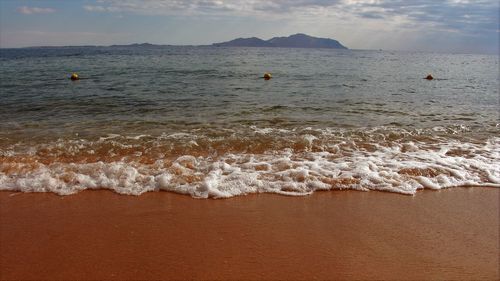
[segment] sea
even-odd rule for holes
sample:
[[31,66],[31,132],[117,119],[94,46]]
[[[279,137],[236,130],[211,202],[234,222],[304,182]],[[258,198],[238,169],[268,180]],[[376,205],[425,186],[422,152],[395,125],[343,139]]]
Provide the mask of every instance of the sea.
[[[184,194],[197,198],[225,198],[260,193],[270,193],[293,196],[306,196],[318,191],[344,190],[381,191],[413,195],[424,189],[436,190],[460,187],[500,187],[499,56],[490,55],[358,50],[279,48],[233,48],[202,46],[113,46],[109,47],[83,47],[0,49],[0,190],[24,192],[46,192],[68,195],[91,189],[107,189],[124,195],[139,195],[146,192],[165,191]],[[77,72],[81,79],[75,82],[68,78]],[[261,79],[266,72],[272,73],[272,80]],[[424,79],[430,72],[435,80]]]

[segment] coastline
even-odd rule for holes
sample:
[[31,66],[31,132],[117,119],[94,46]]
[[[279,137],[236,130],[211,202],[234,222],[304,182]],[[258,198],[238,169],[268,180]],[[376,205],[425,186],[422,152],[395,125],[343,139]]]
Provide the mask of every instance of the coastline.
[[412,196],[383,192],[338,191],[320,192],[304,197],[291,197],[268,194],[241,196],[228,199],[198,199],[167,192],[150,192],[137,197],[120,195],[104,190],[82,192],[69,196],[60,196],[49,193],[21,193],[0,191],[0,276],[1,280],[16,279],[284,279],[290,280],[307,279],[499,279],[499,188],[454,188],[440,191],[423,190]]

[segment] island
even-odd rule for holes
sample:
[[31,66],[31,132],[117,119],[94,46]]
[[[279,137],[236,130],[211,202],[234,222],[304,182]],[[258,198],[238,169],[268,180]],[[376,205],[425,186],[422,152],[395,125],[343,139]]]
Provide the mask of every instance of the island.
[[286,37],[275,37],[268,40],[263,40],[259,38],[255,37],[247,38],[238,38],[227,42],[215,43],[211,45],[221,47],[273,47],[296,48],[321,48],[344,49],[348,48],[344,46],[338,41],[333,39],[325,38],[320,38],[311,36],[304,34],[299,33]]

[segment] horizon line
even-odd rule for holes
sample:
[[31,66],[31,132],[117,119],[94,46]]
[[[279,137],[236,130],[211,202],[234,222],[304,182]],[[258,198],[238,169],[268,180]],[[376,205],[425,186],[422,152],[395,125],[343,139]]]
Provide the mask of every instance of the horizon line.
[[494,55],[498,53],[494,52],[477,52],[457,51],[453,52],[424,50],[415,50],[393,49],[367,49],[349,48],[345,49],[325,48],[315,48],[293,47],[272,47],[250,46],[246,47],[228,46],[217,46],[213,45],[219,43],[205,44],[160,44],[145,42],[142,43],[113,44],[109,45],[91,45],[93,44],[85,45],[36,45],[32,46],[12,47],[4,47],[0,46],[0,50],[13,49],[21,49],[64,48],[100,48],[98,47],[106,48],[118,46],[125,46],[127,47],[135,45],[148,45],[160,47],[203,47],[226,48],[270,48],[274,49],[278,48],[285,49],[323,49],[332,50],[355,51],[379,51],[402,52],[430,53],[445,54],[466,54],[489,55]]

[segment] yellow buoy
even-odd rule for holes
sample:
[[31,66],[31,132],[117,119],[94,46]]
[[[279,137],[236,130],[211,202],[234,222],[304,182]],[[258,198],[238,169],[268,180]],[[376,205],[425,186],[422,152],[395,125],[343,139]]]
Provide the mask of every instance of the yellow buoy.
[[71,80],[76,81],[74,80],[79,80],[80,79],[77,73],[73,73],[70,78]]
[[271,73],[266,72],[263,77],[265,80],[268,80],[272,78],[272,77]]
[[425,79],[429,80],[433,80],[434,79],[432,75],[430,74],[428,74]]

